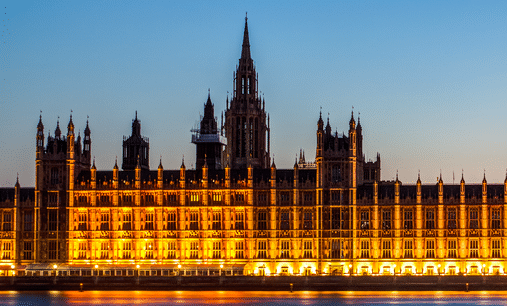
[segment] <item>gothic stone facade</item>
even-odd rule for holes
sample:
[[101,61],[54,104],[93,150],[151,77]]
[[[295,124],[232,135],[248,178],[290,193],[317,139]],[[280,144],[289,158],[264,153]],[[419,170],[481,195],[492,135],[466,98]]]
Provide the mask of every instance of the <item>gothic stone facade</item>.
[[0,274],[22,273],[27,266],[93,269],[141,269],[190,273],[206,270],[221,269],[256,275],[361,274],[452,274],[505,273],[507,252],[507,181],[502,185],[487,185],[485,177],[482,185],[465,185],[463,178],[459,186],[444,185],[441,178],[437,184],[404,186],[400,181],[384,182],[380,181],[380,160],[366,162],[362,150],[363,138],[361,125],[352,114],[347,135],[332,134],[329,120],[325,128],[321,115],[317,122],[315,163],[296,163],[292,169],[278,169],[269,156],[269,120],[257,89],[257,75],[251,59],[246,21],[242,52],[235,79],[236,89],[220,129],[215,124],[211,99],[206,102],[208,130],[201,127],[199,137],[216,140],[197,150],[198,169],[187,170],[183,161],[179,170],[149,169],[149,143],[140,133],[140,122],[136,118],[133,123],[133,135],[138,141],[124,141],[123,171],[115,163],[112,170],[98,171],[91,159],[91,133],[87,123],[83,140],[75,135],[71,115],[66,136],[62,136],[58,123],[53,137],[44,138],[44,126],[40,117],[36,138],[36,188],[0,188]]

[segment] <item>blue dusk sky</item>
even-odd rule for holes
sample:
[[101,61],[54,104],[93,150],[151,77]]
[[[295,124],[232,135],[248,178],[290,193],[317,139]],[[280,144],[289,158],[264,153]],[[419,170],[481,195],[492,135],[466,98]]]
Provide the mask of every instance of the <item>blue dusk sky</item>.
[[178,169],[183,155],[188,169],[195,163],[195,146],[190,143],[191,132],[203,111],[209,87],[217,118],[225,108],[227,92],[232,92],[234,72],[241,53],[245,12],[248,16],[251,51],[259,76],[259,89],[263,94],[271,120],[271,150],[278,168],[291,168],[300,149],[304,149],[307,160],[314,160],[319,107],[338,133],[347,132],[352,106],[356,117],[359,112],[364,135],[364,152],[367,159],[375,159],[378,151],[382,157],[382,180],[394,179],[398,170],[400,180],[406,184],[414,183],[420,170],[422,181],[432,185],[441,172],[445,183],[459,182],[463,168],[466,183],[481,182],[485,170],[488,183],[503,183],[507,166],[507,1],[32,1],[4,0],[1,7],[2,29],[0,56],[0,186],[13,186],[18,172],[21,186],[34,186],[36,129],[41,109],[46,136],[54,133],[58,116],[65,135],[71,109],[76,130],[82,134],[89,116],[93,154],[98,170],[112,170],[116,156],[121,159],[123,136],[131,134],[131,123],[137,110],[142,126],[142,134],[150,139],[150,167],[156,169],[161,155],[164,169]]

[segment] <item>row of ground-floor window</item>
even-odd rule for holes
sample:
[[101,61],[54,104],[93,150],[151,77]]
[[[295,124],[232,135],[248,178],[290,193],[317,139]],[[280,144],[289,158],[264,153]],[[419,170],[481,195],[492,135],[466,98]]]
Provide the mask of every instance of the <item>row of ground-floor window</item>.
[[84,265],[52,264],[10,265],[0,266],[0,276],[139,276],[217,276],[248,275],[261,276],[308,275],[377,276],[401,276],[408,275],[421,276],[425,275],[429,276],[434,275],[444,276],[453,275],[507,275],[506,262],[502,261],[420,261],[416,262],[404,261],[391,261],[373,262],[369,261],[349,262],[328,262],[319,264],[314,261],[293,262],[289,261],[258,261],[246,264],[226,261],[220,264],[214,263],[197,262],[190,264],[171,264],[167,266],[156,264],[147,265],[131,263],[124,263],[116,265],[109,262],[100,262]]

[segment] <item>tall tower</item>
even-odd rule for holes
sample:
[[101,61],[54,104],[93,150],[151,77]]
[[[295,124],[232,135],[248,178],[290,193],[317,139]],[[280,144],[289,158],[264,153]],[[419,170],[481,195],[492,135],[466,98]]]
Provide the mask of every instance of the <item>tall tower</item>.
[[140,121],[137,117],[137,112],[136,110],[135,118],[132,123],[132,135],[127,139],[124,135],[123,146],[123,162],[122,166],[123,170],[134,170],[138,162],[141,168],[142,169],[149,170],[149,140],[141,135],[141,126]]
[[258,83],[258,79],[253,61],[250,54],[250,49],[247,19],[245,16],[245,23],[244,34],[241,57],[234,76],[234,90],[232,99],[225,112],[225,134],[228,143],[226,147],[224,159],[233,169],[247,168],[250,165],[255,168],[268,168],[270,163],[269,150],[269,118],[265,111],[265,107],[264,100],[260,98],[257,87]]
[[206,104],[204,106],[204,115],[201,120],[199,129],[192,130],[193,133],[192,138],[192,143],[196,144],[196,168],[200,170],[206,163],[209,169],[221,169],[222,150],[222,146],[226,144],[224,137],[218,133],[216,118],[214,116],[214,106],[211,101],[209,92]]

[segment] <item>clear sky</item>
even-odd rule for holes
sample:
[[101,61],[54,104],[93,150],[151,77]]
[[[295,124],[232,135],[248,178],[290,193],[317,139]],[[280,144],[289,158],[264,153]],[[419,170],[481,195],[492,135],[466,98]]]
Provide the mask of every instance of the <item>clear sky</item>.
[[116,155],[121,159],[123,135],[129,135],[136,109],[142,125],[142,134],[150,138],[150,166],[157,168],[160,154],[165,169],[178,169],[183,155],[188,169],[195,163],[195,151],[190,132],[203,112],[209,87],[217,118],[224,109],[227,91],[232,92],[233,73],[240,57],[245,13],[248,12],[251,50],[259,76],[259,89],[264,95],[271,120],[271,147],[278,168],[291,168],[301,147],[309,161],[315,157],[316,128],[321,105],[325,121],[328,113],[333,130],[347,131],[352,107],[360,113],[366,158],[374,159],[378,151],[382,159],[382,180],[393,179],[398,169],[400,180],[407,183],[415,182],[419,168],[423,182],[434,183],[441,170],[445,183],[452,183],[454,171],[457,184],[463,168],[466,182],[481,182],[485,170],[489,184],[503,182],[507,166],[507,52],[507,1],[33,1],[4,0],[1,7],[2,31],[0,54],[0,186],[14,186],[17,171],[22,186],[34,186],[36,127],[41,109],[46,134],[54,134],[58,115],[65,135],[71,108],[76,129],[83,132],[89,115],[93,152],[98,170],[112,170]]

